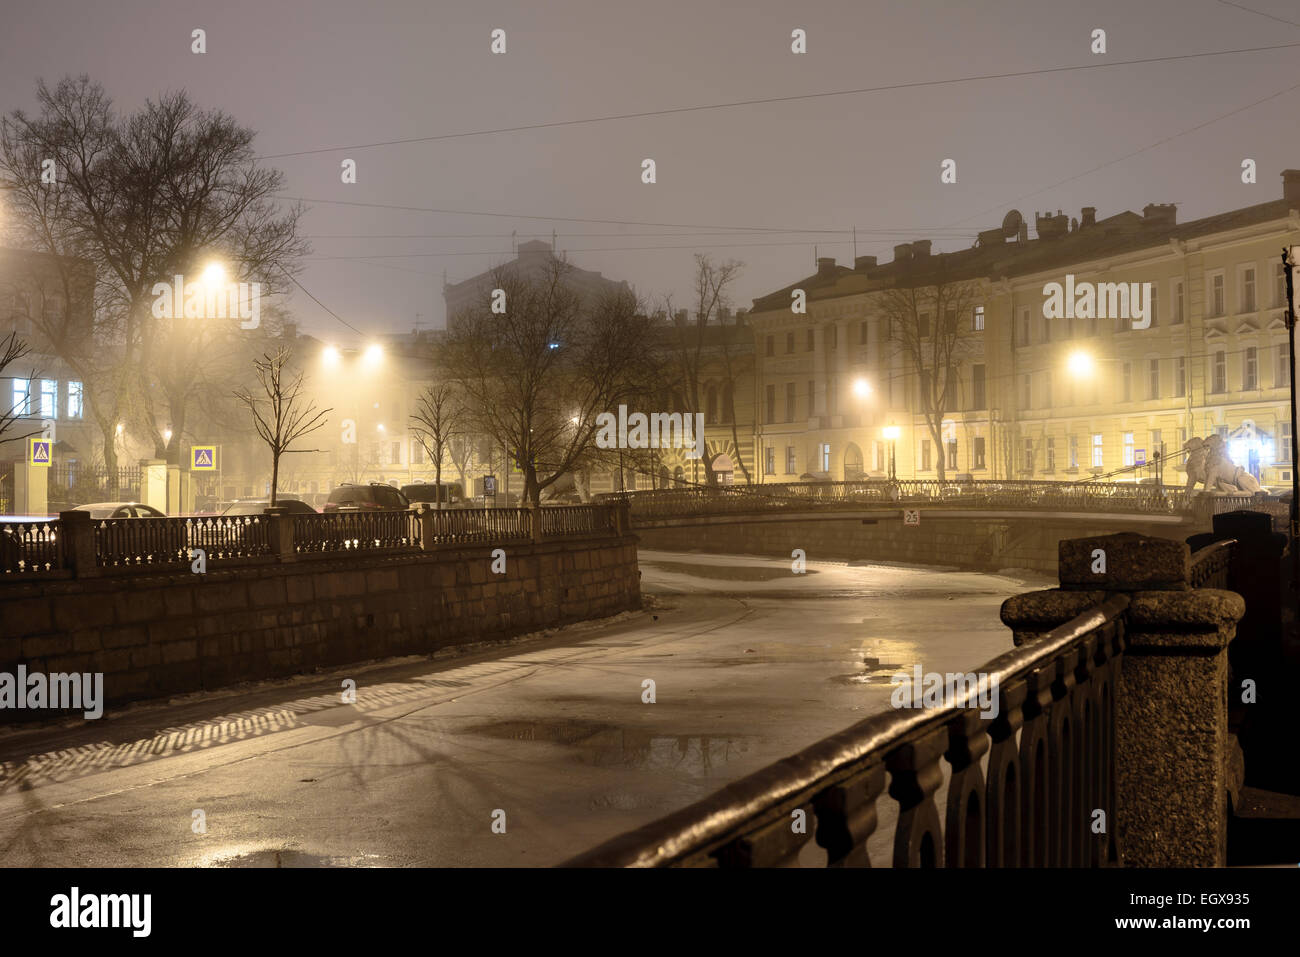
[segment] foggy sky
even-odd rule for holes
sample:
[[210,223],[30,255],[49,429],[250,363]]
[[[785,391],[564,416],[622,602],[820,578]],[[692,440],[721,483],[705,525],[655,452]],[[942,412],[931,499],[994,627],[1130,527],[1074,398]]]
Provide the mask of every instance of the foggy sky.
[[[788,102],[270,159],[287,173],[287,194],[315,199],[303,223],[314,248],[300,281],[324,304],[365,332],[410,331],[418,312],[426,329],[443,326],[442,282],[462,280],[510,257],[511,239],[557,238],[573,263],[631,283],[642,296],[688,298],[693,250],[747,263],[733,300],[739,306],[814,271],[814,251],[852,265],[848,237],[781,234],[688,235],[697,230],[398,211],[331,205],[326,200],[570,218],[792,229],[858,229],[858,252],[890,259],[894,243],[931,237],[936,252],[963,248],[1015,206],[1032,225],[1034,211],[1098,207],[1099,218],[1154,202],[1177,202],[1179,222],[1281,197],[1280,170],[1300,166],[1300,90],[1050,190],[1039,190],[1298,83],[1300,48]],[[218,2],[10,2],[0,12],[0,111],[34,107],[34,80],[84,72],[104,84],[120,109],[133,109],[163,90],[186,89],[201,107],[222,109],[256,130],[259,155],[739,100],[1300,41],[1300,28],[1212,0],[1101,0],[1085,4],[1032,0],[866,3],[861,0],[706,0],[493,2],[489,0],[222,0]],[[344,345],[358,338],[299,293],[291,305],[304,330]],[[1244,0],[1247,6],[1300,24],[1300,8],[1281,0]],[[327,235],[496,234],[458,239],[339,239]],[[938,168],[945,157],[958,163],[958,183],[941,185]],[[1240,184],[1240,162],[1257,160],[1259,184]],[[507,30],[508,53],[491,55],[489,33]],[[357,185],[339,182],[345,156],[358,162]],[[208,53],[190,53],[190,31],[206,29]],[[790,32],[807,30],[808,53],[790,53]],[[1107,55],[1090,53],[1090,33],[1107,30]],[[641,160],[657,161],[657,184],[640,183]],[[629,245],[681,248],[632,251]]]

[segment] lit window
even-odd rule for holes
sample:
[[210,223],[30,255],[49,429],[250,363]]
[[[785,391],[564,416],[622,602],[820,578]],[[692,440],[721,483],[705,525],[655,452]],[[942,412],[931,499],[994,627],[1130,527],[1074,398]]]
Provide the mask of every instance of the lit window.
[[1258,388],[1258,351],[1256,346],[1246,347],[1243,356],[1243,380],[1242,389],[1251,390]]
[[21,416],[29,414],[30,380],[14,378],[12,382],[11,402],[12,414]]
[[1122,433],[1123,443],[1123,466],[1131,466],[1135,464],[1134,438],[1134,432],[1127,432]]
[[973,323],[973,331],[979,332],[984,330],[984,321],[985,317],[984,306],[974,306]]
[[821,451],[822,471],[826,472],[830,472],[831,450],[831,445],[825,442],[821,447]]
[[58,380],[41,380],[40,387],[40,414],[43,419],[57,419],[58,405]]
[[1104,465],[1103,442],[1103,435],[1100,433],[1094,433],[1092,437],[1092,468],[1102,468]]
[[71,419],[79,419],[84,416],[83,393],[82,382],[73,380],[68,383],[67,406],[67,417]]

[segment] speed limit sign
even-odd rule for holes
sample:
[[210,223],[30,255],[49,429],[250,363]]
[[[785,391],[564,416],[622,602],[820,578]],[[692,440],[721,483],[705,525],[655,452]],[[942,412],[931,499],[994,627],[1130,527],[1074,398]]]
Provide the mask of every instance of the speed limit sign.
[[920,522],[920,509],[903,509],[903,521],[905,526],[919,526]]

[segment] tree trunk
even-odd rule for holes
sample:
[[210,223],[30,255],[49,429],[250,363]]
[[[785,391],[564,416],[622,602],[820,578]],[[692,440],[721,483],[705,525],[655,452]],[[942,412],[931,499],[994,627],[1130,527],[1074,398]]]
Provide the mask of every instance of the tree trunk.
[[437,499],[436,506],[438,510],[442,509],[443,490],[441,480],[441,457],[440,455],[435,467],[436,499]]
[[276,502],[276,495],[278,483],[279,461],[279,454],[273,452],[273,460],[272,477],[270,493],[270,506],[275,508]]

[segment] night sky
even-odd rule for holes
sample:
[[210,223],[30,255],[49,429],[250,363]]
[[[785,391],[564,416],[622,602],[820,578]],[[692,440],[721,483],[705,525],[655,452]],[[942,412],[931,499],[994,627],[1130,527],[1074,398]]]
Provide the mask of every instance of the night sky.
[[[894,243],[931,237],[937,251],[964,248],[1014,206],[1032,223],[1034,211],[1097,206],[1099,218],[1154,202],[1179,203],[1179,222],[1281,197],[1280,170],[1300,166],[1300,48],[954,83],[364,148],[362,144],[739,101],[1300,42],[1300,8],[1279,0],[1249,0],[1254,12],[1217,0],[908,2],[721,0],[478,2],[223,0],[219,2],[66,2],[6,3],[0,40],[0,110],[33,107],[35,79],[88,72],[127,110],[164,90],[186,89],[201,107],[222,109],[258,131],[257,151],[288,174],[285,195],[311,199],[303,227],[315,247],[300,281],[325,305],[368,334],[443,326],[442,280],[459,281],[511,257],[511,239],[557,238],[573,263],[631,283],[642,296],[687,298],[694,250],[747,263],[734,297],[738,306],[812,272],[816,254],[851,264],[853,226],[860,253],[890,259]],[[304,330],[346,344],[357,338],[300,293],[292,304]],[[1291,87],[1296,89],[1141,153],[1128,155]],[[430,213],[338,205],[340,201],[505,215]],[[1258,162],[1258,185],[1242,185],[1239,165],[1246,156]],[[940,162],[957,160],[957,184],[940,184]],[[357,160],[358,184],[342,184],[340,162]],[[189,52],[194,28],[207,30],[207,54]],[[488,50],[494,27],[508,33],[504,56]],[[807,30],[808,53],[789,51],[794,28]],[[656,160],[658,183],[641,184],[641,161]],[[1107,54],[1090,52],[1093,29],[1106,29]],[[738,231],[737,226],[841,232]]]

